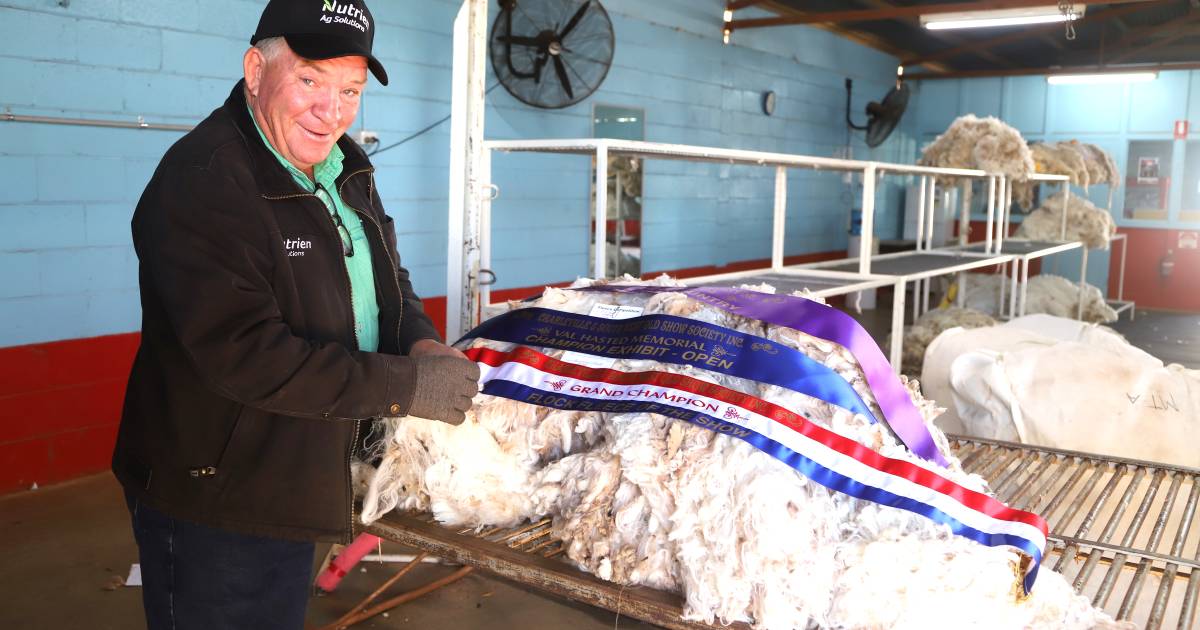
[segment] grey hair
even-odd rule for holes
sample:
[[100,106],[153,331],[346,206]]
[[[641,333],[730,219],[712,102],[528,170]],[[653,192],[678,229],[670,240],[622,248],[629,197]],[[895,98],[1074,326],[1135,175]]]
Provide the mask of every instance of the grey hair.
[[281,36],[265,38],[257,42],[254,47],[260,51],[264,57],[267,63],[272,62],[287,46],[285,38]]

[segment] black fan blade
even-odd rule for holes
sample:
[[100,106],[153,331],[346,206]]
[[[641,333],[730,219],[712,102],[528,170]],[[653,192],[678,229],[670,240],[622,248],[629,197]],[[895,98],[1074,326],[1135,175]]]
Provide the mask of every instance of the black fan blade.
[[577,25],[590,6],[591,0],[585,0],[585,1],[568,22],[562,31],[559,33],[558,38],[561,41],[567,37]]
[[502,35],[497,38],[501,43],[519,45],[533,47],[539,47],[543,44],[536,38],[519,36]]
[[542,72],[544,68],[548,53],[539,55],[535,61],[535,65],[533,73],[533,78],[535,83],[540,83]]
[[563,62],[560,56],[554,54],[553,58],[555,70],[561,84],[569,99],[574,99],[574,94]]

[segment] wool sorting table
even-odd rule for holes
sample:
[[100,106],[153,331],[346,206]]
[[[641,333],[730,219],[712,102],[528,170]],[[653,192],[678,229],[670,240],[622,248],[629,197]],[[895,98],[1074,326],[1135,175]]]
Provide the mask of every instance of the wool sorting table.
[[[900,348],[895,339],[903,337],[903,322],[905,291],[908,284],[914,282],[913,311],[914,322],[920,313],[929,310],[930,287],[928,282],[931,278],[1008,264],[1014,261],[1015,257],[1009,254],[994,254],[948,249],[935,249],[895,253],[872,256],[870,260],[871,275],[893,278],[896,282],[893,305],[892,332],[893,345],[890,358],[894,367],[898,367],[900,363]],[[853,258],[803,265],[805,271],[821,271],[847,273],[858,265],[858,260]],[[961,306],[964,295],[961,290],[958,295],[958,301]]]
[[[872,262],[888,260],[891,255],[870,256],[877,181],[883,176],[916,177],[921,181],[919,204],[922,224],[928,223],[931,236],[937,178],[989,181],[989,208],[995,209],[998,177],[978,170],[942,168],[780,153],[636,141],[591,138],[555,140],[496,140],[483,142],[478,181],[492,193],[482,197],[466,223],[451,222],[449,239],[451,260],[447,302],[448,307],[447,333],[452,339],[462,335],[483,320],[507,308],[502,304],[492,304],[491,283],[496,279],[492,267],[492,200],[502,190],[491,183],[493,153],[534,153],[588,157],[594,160],[595,182],[592,193],[595,217],[607,216],[606,190],[608,156],[619,155],[651,160],[669,160],[750,166],[774,169],[774,183],[770,266],[749,271],[689,278],[687,285],[735,284],[784,281],[789,291],[806,287],[819,297],[849,294],[885,286],[898,288],[893,308],[891,362],[899,367],[903,336],[904,290],[908,282],[1006,262],[1012,258],[1001,254],[982,256],[927,251],[925,260],[943,264],[940,268],[921,267],[913,273],[873,273]],[[861,199],[863,235],[857,256],[838,266],[784,264],[788,208],[788,172],[794,169],[858,175],[863,182]],[[593,220],[591,276],[605,277],[607,221]]]
[[[1011,238],[1003,242],[1003,252],[1013,256],[1014,269],[1011,279],[1012,289],[1010,293],[1009,314],[1010,318],[1026,315],[1030,261],[1036,259],[1077,249],[1082,251],[1082,261],[1079,280],[1079,288],[1081,297],[1086,286],[1088,251],[1081,241],[1042,241]],[[988,249],[984,243],[977,243],[952,249],[963,252],[981,254],[987,253]],[[1080,299],[1076,319],[1082,319],[1083,300]],[[999,303],[1002,311],[1004,301],[1003,292]]]
[[[952,448],[967,471],[984,476],[1001,499],[1014,507],[1039,513],[1049,521],[1051,533],[1043,566],[1062,572],[1080,593],[1118,619],[1130,620],[1148,630],[1164,627],[1192,628],[1197,620],[1197,599],[1200,594],[1200,528],[1193,527],[1200,497],[1200,470],[975,438],[951,437]],[[681,620],[682,598],[675,594],[642,587],[623,587],[580,571],[562,557],[562,543],[553,537],[549,518],[510,529],[494,528],[478,532],[441,526],[428,514],[391,513],[367,528],[370,533],[398,543],[415,547],[453,562],[471,566],[546,593],[610,610],[620,615],[679,630],[714,627]],[[747,630],[746,623],[728,627]]]

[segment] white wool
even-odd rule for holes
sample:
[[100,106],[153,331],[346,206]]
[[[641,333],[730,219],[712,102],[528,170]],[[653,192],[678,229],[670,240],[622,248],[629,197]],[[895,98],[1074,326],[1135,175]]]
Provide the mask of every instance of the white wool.
[[[1121,176],[1111,155],[1094,144],[1082,143],[1075,140],[1054,143],[1035,143],[1030,146],[1037,173],[1068,175],[1072,184],[1083,187],[1085,192],[1090,185],[1105,184],[1115,187],[1120,185]],[[1014,199],[1021,208],[1028,209],[1032,207],[1035,182],[1015,182],[1014,187]]]
[[[1037,142],[1030,145],[1031,152],[1034,159],[1036,171],[1043,174],[1055,174],[1072,176],[1072,183],[1078,183],[1078,179],[1073,174],[1074,166],[1069,160],[1065,160],[1058,149],[1056,143],[1049,143]],[[1032,182],[1028,186],[1032,187]]]
[[[1080,296],[1079,283],[1053,274],[1041,274],[1028,279],[1026,315],[1043,313],[1071,319],[1076,317]],[[1006,292],[1011,278],[994,274],[966,274],[964,303],[966,307],[996,317],[1007,312],[1010,293],[1005,293],[1005,304],[999,304],[1001,283],[1005,283]],[[1092,284],[1084,284],[1082,321],[1094,323],[1106,323],[1116,321],[1118,317],[1116,312],[1106,303],[1099,289]]]
[[[868,503],[828,490],[745,442],[686,423],[644,413],[573,415],[481,395],[466,422],[456,428],[417,419],[391,419],[380,449],[384,462],[372,481],[363,516],[366,522],[393,508],[431,509],[440,521],[460,526],[511,525],[520,520],[550,516],[567,558],[599,578],[682,593],[685,619],[717,622],[746,621],[761,629],[916,627],[955,622],[959,627],[1104,628],[1112,621],[1074,594],[1047,568],[1039,581],[1051,584],[1020,603],[1014,596],[1018,555],[1007,549],[990,549],[951,534],[947,528],[909,512]],[[799,332],[730,314],[674,292],[638,295],[547,289],[540,301],[512,305],[587,313],[597,304],[638,305],[648,314],[672,314],[764,336],[805,353],[844,377],[875,413],[878,408],[855,359],[842,347]],[[935,466],[912,455],[886,428],[864,417],[790,390],[682,366],[643,360],[618,360],[612,368],[627,372],[651,369],[687,375],[761,397],[885,455],[931,469]],[[951,467],[942,473],[972,490],[987,491],[983,478],[965,473],[931,420],[939,410],[916,391],[916,382],[901,379]],[[508,350],[512,344],[476,340],[473,344]],[[650,284],[675,286],[661,277]],[[581,279],[576,288],[597,283]]]
[[1085,191],[1092,182],[1091,174],[1087,160],[1082,152],[1081,146],[1076,142],[1062,142],[1060,143],[1036,143],[1031,146],[1037,172],[1064,175],[1069,176],[1072,184],[1083,187]]
[[1098,153],[1104,153],[1094,145],[1081,143],[1076,139],[1059,144],[1068,146],[1078,154],[1084,165],[1088,179],[1089,185],[1108,183],[1109,175],[1106,158]]
[[[1083,241],[1086,247],[1093,249],[1108,249],[1112,237],[1116,231],[1115,222],[1108,211],[1097,207],[1088,200],[1078,195],[1072,194],[1069,199],[1067,210],[1066,241]],[[1060,240],[1063,211],[1063,193],[1059,192],[1045,200],[1041,206],[1025,217],[1022,223],[1015,233],[1013,237],[1035,240]]]
[[1093,144],[1085,143],[1079,143],[1087,161],[1089,170],[1092,174],[1092,184],[1105,184],[1115,187],[1120,186],[1122,182],[1122,175],[1112,155],[1108,152]]
[[[917,378],[921,373],[926,349],[933,339],[946,330],[957,327],[968,328],[976,328],[995,325],[997,320],[983,312],[955,307],[948,307],[931,310],[921,315],[914,324],[905,330],[902,347],[901,372],[911,378]],[[890,334],[883,346],[889,348],[891,341]]]
[[945,132],[924,148],[920,164],[926,166],[977,169],[996,174],[1003,174],[1014,180],[1025,180],[1036,171],[1031,151],[1019,131],[994,117],[979,118],[970,113],[956,119]]

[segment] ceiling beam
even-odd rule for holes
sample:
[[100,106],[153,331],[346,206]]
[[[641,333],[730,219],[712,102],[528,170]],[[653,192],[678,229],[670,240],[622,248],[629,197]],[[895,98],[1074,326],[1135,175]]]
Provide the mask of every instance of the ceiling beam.
[[[947,43],[953,46],[961,45],[966,41],[964,37],[951,31],[941,30],[929,31],[930,35]],[[1012,62],[988,50],[983,50],[975,51],[980,58],[1003,67],[1015,67]],[[873,7],[882,9],[891,8],[898,6],[887,0],[862,0],[868,5]]]
[[[990,50],[1002,45],[1041,35],[1053,31],[1063,29],[1063,23],[1055,23],[1027,27],[1007,34],[973,42],[927,55],[903,60],[905,66],[926,65],[931,62],[945,61],[966,53],[976,53],[980,50]],[[1142,4],[1130,4],[1101,11],[1090,12],[1072,22],[1077,26],[1086,23],[1096,22],[1150,8],[1170,5],[1172,0],[1159,0]]]
[[[902,59],[913,54],[912,52],[900,48],[883,38],[876,35],[851,29],[835,24],[812,23],[810,26],[831,32],[854,42]],[[763,8],[783,16],[801,16],[807,14],[792,7],[775,0],[766,0],[763,4]],[[941,64],[935,66],[928,66],[935,71],[947,71],[951,68]]]
[[765,0],[734,0],[727,2],[726,9],[731,11],[735,11],[744,8],[763,3]]
[[1186,28],[1185,24],[1190,24],[1196,22],[1196,17],[1194,16],[1184,20],[1179,20],[1177,25],[1182,29],[1174,33],[1139,46],[1127,49],[1112,57],[1108,62],[1113,64],[1120,63],[1140,54],[1143,54],[1170,44],[1182,38],[1191,36],[1195,34],[1193,30]]
[[1065,46],[1055,37],[1046,32],[1037,37],[1042,42],[1058,50],[1065,50]]
[[[1184,44],[1172,46],[1169,50],[1159,54],[1168,54],[1173,55],[1182,60],[1200,58],[1200,44]],[[1169,63],[1169,61],[1164,61],[1164,63]]]
[[[927,15],[986,10],[1039,7],[1048,5],[1048,0],[993,0],[991,1],[961,2],[929,5],[901,6],[863,10],[837,11],[830,11],[778,17],[735,20],[728,25],[732,30],[801,24],[874,21],[917,17]],[[1075,4],[1085,5],[1098,4],[1121,4],[1147,2],[1149,0],[1076,0]]]
[[1200,62],[1180,62],[1178,63],[1138,64],[1119,66],[1081,66],[1044,68],[1028,68],[987,70],[953,71],[945,73],[925,72],[905,75],[905,81],[912,81],[973,78],[993,77],[1076,74],[1106,74],[1136,72],[1160,72],[1176,70],[1193,70],[1200,69]]
[[1184,17],[1173,19],[1163,23],[1136,27],[1127,29],[1122,37],[1114,42],[1106,42],[1102,37],[1101,47],[1081,51],[1063,58],[1063,62],[1083,63],[1096,59],[1098,64],[1117,63],[1128,58],[1124,53],[1128,50],[1130,45],[1145,39],[1164,32],[1169,34],[1177,29],[1192,25],[1200,16],[1200,12],[1193,11]]
[[1190,14],[1181,18],[1172,19],[1160,24],[1136,27],[1128,29],[1121,38],[1111,44],[1112,49],[1116,49],[1162,32],[1169,32],[1194,21],[1199,14],[1193,10]]

